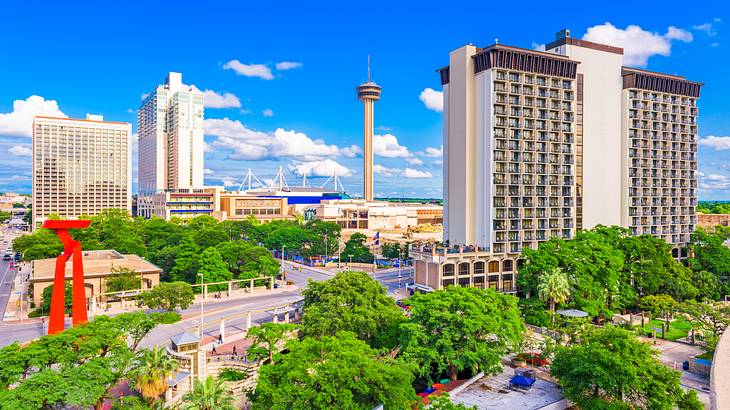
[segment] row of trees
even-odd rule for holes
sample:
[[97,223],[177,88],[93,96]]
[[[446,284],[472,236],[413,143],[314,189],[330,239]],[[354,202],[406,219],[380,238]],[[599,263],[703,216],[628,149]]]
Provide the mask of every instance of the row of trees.
[[23,346],[16,343],[0,349],[0,402],[3,408],[28,409],[77,407],[102,409],[104,404],[115,400],[112,389],[125,379],[141,395],[148,404],[152,404],[167,389],[167,379],[177,367],[177,363],[160,348],[146,349],[139,348],[140,341],[158,324],[169,319],[165,314],[125,313],[112,318],[100,315],[87,324],[67,329],[61,333],[42,337]]
[[714,214],[730,214],[730,203],[728,202],[704,201],[700,201],[697,206],[697,213]]
[[554,238],[541,244],[537,250],[527,249],[523,251],[527,262],[518,275],[518,280],[527,300],[522,302],[534,324],[545,325],[546,317],[540,315],[548,303],[551,312],[559,304],[587,311],[588,315],[610,317],[613,313],[638,308],[643,297],[651,295],[667,295],[678,301],[706,298],[716,299],[725,291],[727,280],[730,276],[730,249],[722,245],[722,237],[715,233],[699,231],[692,235],[693,257],[688,260],[688,266],[672,258],[669,245],[663,240],[649,235],[633,236],[629,230],[624,228],[599,226],[591,230],[579,232],[574,239],[568,240]]
[[413,382],[430,383],[445,376],[454,380],[463,372],[494,372],[500,369],[501,356],[519,347],[524,330],[515,297],[488,290],[454,287],[422,295],[415,295],[410,300],[410,317],[406,316],[378,282],[361,272],[344,272],[325,282],[310,282],[304,292],[304,314],[298,337],[288,341],[280,354],[269,348],[284,339],[290,327],[278,332],[266,331],[271,337],[264,342],[255,341],[253,351],[261,349],[261,356],[269,362],[260,369],[258,383],[253,396],[254,409],[314,408],[353,408],[370,409],[381,402],[386,408],[403,409],[412,408],[417,402]]

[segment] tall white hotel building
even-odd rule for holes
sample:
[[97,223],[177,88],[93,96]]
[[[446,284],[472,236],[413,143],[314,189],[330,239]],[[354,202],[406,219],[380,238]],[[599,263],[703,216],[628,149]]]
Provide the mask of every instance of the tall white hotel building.
[[[170,195],[185,194],[194,199],[185,202],[192,212],[182,212],[179,216],[194,216],[199,205],[194,203],[197,195],[202,193],[204,172],[204,94],[194,86],[182,84],[182,73],[169,72],[164,83],[155,88],[143,101],[138,111],[138,130],[139,138],[138,165],[139,190],[138,201],[138,214],[145,217],[156,215],[164,217],[169,215],[167,203],[171,202]],[[201,206],[205,212],[209,208],[207,203]]]
[[568,30],[562,30],[543,52],[496,44],[482,49],[468,44],[450,53],[449,65],[439,71],[443,87],[444,183],[444,238],[447,248],[421,248],[411,253],[416,260],[416,286],[426,290],[442,288],[452,284],[492,288],[513,293],[516,275],[523,263],[519,253],[553,237],[571,239],[579,229],[589,229],[599,224],[626,226],[636,235],[651,234],[664,239],[672,245],[675,258],[686,256],[686,245],[696,223],[697,179],[697,102],[702,84],[679,77],[622,66],[623,49],[571,38]]
[[77,119],[36,116],[33,122],[32,197],[33,201],[32,230],[42,224],[51,213],[64,218],[75,219],[82,215],[95,215],[105,209],[113,208],[131,211],[131,150],[132,144],[131,127],[129,123],[104,121],[101,115],[87,115],[87,119]]

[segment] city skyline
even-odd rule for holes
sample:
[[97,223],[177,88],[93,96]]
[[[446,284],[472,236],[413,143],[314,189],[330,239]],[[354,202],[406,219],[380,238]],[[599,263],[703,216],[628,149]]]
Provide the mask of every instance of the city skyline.
[[[329,13],[304,12],[293,5],[277,15],[281,32],[272,33],[262,29],[270,19],[268,13],[253,6],[238,11],[265,18],[248,20],[246,34],[225,25],[236,20],[216,14],[219,25],[203,24],[204,29],[193,34],[179,33],[179,42],[164,50],[143,47],[145,65],[127,61],[114,66],[88,61],[107,58],[104,49],[115,49],[123,59],[134,59],[135,41],[142,35],[119,26],[103,27],[86,21],[86,30],[64,27],[56,17],[69,11],[56,10],[54,4],[33,15],[37,26],[35,32],[8,46],[8,55],[19,56],[0,69],[0,159],[0,184],[5,191],[30,192],[30,125],[34,114],[83,118],[86,113],[99,114],[111,121],[130,122],[137,133],[136,111],[143,97],[171,71],[184,73],[185,83],[197,86],[205,94],[205,184],[237,188],[250,166],[261,179],[271,179],[280,165],[292,179],[305,172],[313,185],[319,185],[336,169],[349,194],[361,195],[362,177],[362,108],[352,89],[366,79],[366,54],[373,54],[373,80],[388,90],[379,103],[375,124],[375,196],[441,197],[441,86],[435,70],[447,64],[443,54],[472,41],[481,48],[496,42],[536,49],[553,38],[555,31],[566,26],[576,37],[625,47],[625,65],[681,75],[706,83],[699,104],[699,200],[730,199],[730,168],[725,159],[730,148],[730,127],[724,119],[724,92],[730,84],[722,73],[722,64],[703,64],[708,59],[725,61],[723,14],[698,7],[679,16],[622,15],[619,10],[604,10],[600,16],[569,11],[557,22],[541,23],[530,30],[514,30],[514,22],[497,20],[491,26],[445,23],[437,29],[413,24],[425,11],[407,10],[414,15],[403,26],[396,25],[405,10],[386,10],[382,3],[370,7],[383,15],[380,23],[389,33],[368,37],[358,34],[351,20],[359,18],[357,9],[342,10],[336,19]],[[51,54],[42,68],[25,65],[22,58],[55,30],[64,30],[68,41],[89,44],[71,65],[66,54]],[[8,8],[8,14],[18,17],[1,30],[11,32],[30,17],[30,10],[16,4]],[[121,22],[137,20],[143,11],[101,7],[89,13],[115,12]],[[448,9],[443,11],[470,21],[479,17],[479,13]],[[320,18],[340,34],[334,38],[329,31],[314,27]],[[541,13],[523,17],[524,26],[534,26]],[[133,192],[138,192],[135,142]],[[160,22],[152,31],[169,29],[171,23]],[[87,31],[99,29],[99,38],[88,38]],[[202,10],[200,16],[202,22],[210,11]],[[301,17],[312,22],[302,26]]]

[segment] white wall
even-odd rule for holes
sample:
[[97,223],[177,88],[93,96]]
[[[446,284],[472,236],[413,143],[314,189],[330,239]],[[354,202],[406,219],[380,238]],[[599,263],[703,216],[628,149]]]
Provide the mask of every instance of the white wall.
[[475,208],[473,221],[475,244],[482,247],[491,246],[492,216],[492,180],[491,175],[492,163],[493,135],[492,128],[493,106],[493,88],[494,70],[485,70],[475,75],[475,91],[474,95],[475,117],[475,135],[476,173],[474,183]]
[[622,145],[622,79],[621,72],[623,55],[568,44],[560,47],[559,52],[579,62],[577,72],[583,76],[583,229],[589,229],[598,224],[609,225],[622,225],[622,210],[626,205],[623,201],[622,184],[624,171],[622,165],[623,156]]

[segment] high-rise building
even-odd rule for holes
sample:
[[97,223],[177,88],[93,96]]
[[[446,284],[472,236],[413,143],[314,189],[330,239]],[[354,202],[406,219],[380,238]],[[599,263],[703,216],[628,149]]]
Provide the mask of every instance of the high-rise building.
[[374,112],[374,102],[380,100],[381,87],[374,82],[371,81],[369,59],[368,62],[368,78],[367,82],[361,84],[356,88],[358,99],[364,102],[364,140],[363,159],[364,163],[363,172],[364,176],[363,197],[366,201],[371,201],[374,199],[373,192],[373,146]]
[[56,214],[64,218],[74,219],[81,215],[95,215],[104,209],[115,208],[131,211],[131,127],[129,123],[103,121],[103,116],[87,115],[86,119],[59,118],[40,116],[34,117],[33,130],[33,225],[33,229],[43,223],[49,214]]
[[444,237],[451,249],[417,251],[417,283],[432,289],[455,283],[513,290],[515,275],[522,263],[519,253],[553,237],[570,239],[578,229],[589,229],[599,224],[629,227],[634,234],[653,234],[668,241],[676,258],[685,257],[687,242],[696,222],[697,180],[697,105],[701,84],[676,76],[623,67],[623,49],[571,38],[568,30],[562,30],[544,52],[496,44],[482,49],[468,45],[451,52],[449,66],[440,70],[444,99]]
[[169,72],[164,83],[155,88],[144,100],[138,111],[138,133],[139,137],[138,168],[139,187],[138,210],[140,215],[147,217],[160,212],[151,210],[154,202],[147,200],[150,195],[166,191],[198,189],[203,188],[204,163],[204,94],[194,86],[182,84],[182,73]]

